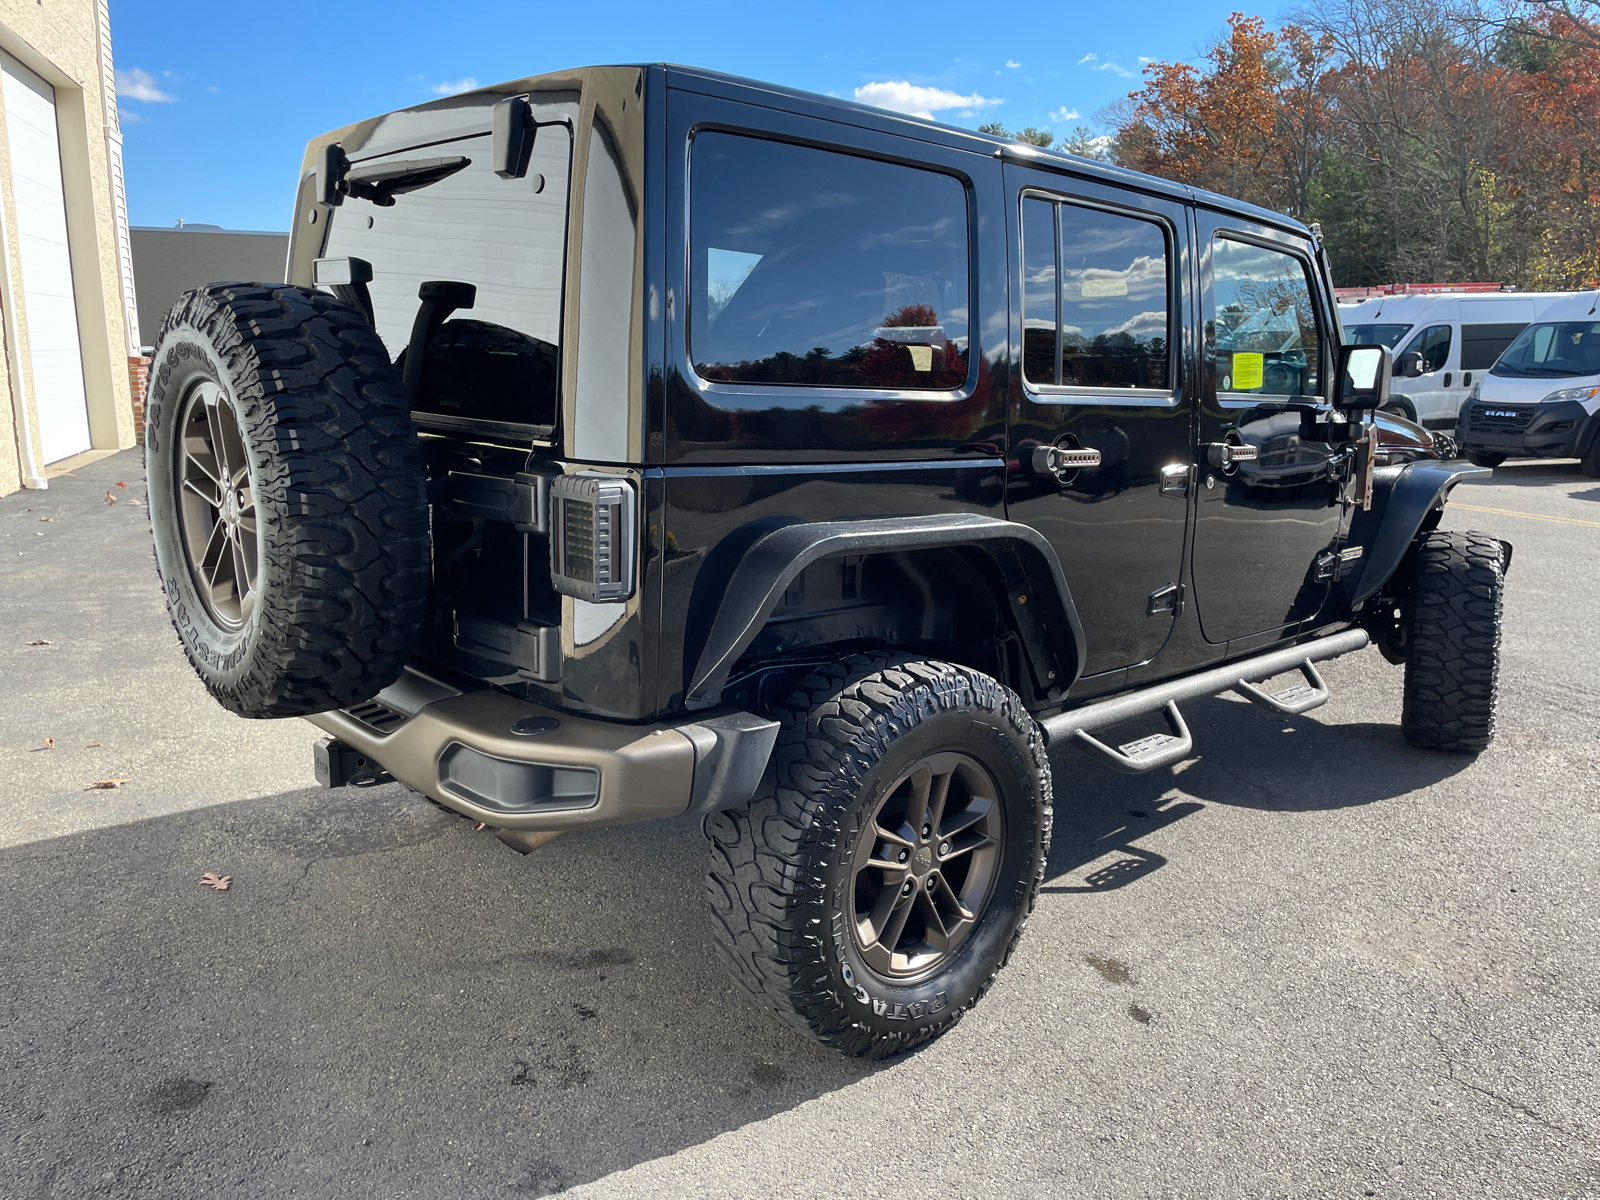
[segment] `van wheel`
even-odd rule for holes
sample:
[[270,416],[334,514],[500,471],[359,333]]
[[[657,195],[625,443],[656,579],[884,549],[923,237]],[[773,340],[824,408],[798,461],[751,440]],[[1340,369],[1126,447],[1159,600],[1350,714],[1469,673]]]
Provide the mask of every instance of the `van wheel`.
[[1466,459],[1474,465],[1487,468],[1496,468],[1505,462],[1508,456],[1504,454],[1500,454],[1468,450],[1465,455]]
[[1016,695],[986,675],[960,666],[887,654],[856,655],[807,676],[775,715],[782,727],[764,782],[747,809],[710,814],[704,824],[711,848],[708,887],[715,941],[733,976],[767,1009],[801,1032],[846,1054],[883,1058],[925,1042],[949,1029],[986,993],[1022,935],[1044,874],[1053,814],[1050,767],[1040,732]]
[[1417,424],[1417,417],[1414,407],[1407,401],[1392,401],[1383,407],[1383,411]]
[[1505,546],[1485,533],[1431,532],[1418,541],[1407,640],[1402,728],[1406,740],[1416,747],[1473,755],[1487,749],[1494,735],[1502,625]]
[[1584,472],[1591,477],[1600,478],[1600,431],[1597,431],[1591,442],[1587,452],[1582,456],[1581,465]]
[[255,718],[305,715],[361,702],[395,680],[413,646],[427,603],[429,551],[423,460],[400,379],[364,314],[323,293],[282,285],[223,283],[185,293],[168,315],[154,359],[147,411],[146,461],[156,562],[171,618],[192,665],[216,700],[238,715]]

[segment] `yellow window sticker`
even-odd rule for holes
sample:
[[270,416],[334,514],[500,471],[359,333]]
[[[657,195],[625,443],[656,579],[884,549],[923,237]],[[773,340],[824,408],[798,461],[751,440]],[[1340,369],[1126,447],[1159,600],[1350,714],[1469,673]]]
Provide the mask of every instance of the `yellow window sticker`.
[[1259,388],[1263,385],[1264,355],[1260,353],[1234,353],[1232,357],[1232,389],[1241,391]]

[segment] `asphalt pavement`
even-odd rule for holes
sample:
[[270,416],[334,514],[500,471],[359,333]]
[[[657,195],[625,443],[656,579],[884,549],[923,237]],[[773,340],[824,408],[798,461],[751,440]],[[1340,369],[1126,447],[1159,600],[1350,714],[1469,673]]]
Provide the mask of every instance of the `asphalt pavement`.
[[[1477,761],[1408,749],[1398,734],[1401,673],[1370,651],[1328,665],[1329,705],[1287,720],[1225,698],[1188,707],[1199,756],[1151,777],[1119,777],[1071,750],[1056,755],[1057,833],[1044,896],[1014,962],[968,1020],[921,1052],[879,1065],[837,1058],[772,1023],[728,981],[710,950],[703,910],[701,834],[689,819],[567,836],[525,859],[397,786],[325,793],[311,779],[309,724],[237,720],[208,700],[168,627],[150,556],[138,452],[122,453],[0,503],[0,1197],[729,1197],[1489,1197],[1600,1198],[1600,636],[1600,484],[1571,464],[1514,463],[1457,490],[1445,522],[1512,540],[1499,740]],[[226,892],[198,885],[205,871],[232,876]]]

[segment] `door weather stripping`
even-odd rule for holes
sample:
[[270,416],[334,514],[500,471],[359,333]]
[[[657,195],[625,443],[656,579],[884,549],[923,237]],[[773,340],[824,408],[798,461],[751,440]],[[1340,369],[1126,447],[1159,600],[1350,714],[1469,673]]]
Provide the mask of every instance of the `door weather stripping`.
[[[1327,702],[1328,690],[1312,664],[1362,649],[1371,642],[1366,630],[1352,629],[1306,643],[1285,647],[1046,718],[1041,724],[1050,745],[1071,741],[1122,773],[1137,774],[1168,766],[1191,755],[1193,739],[1177,708],[1179,703],[1234,691],[1257,706],[1282,715],[1298,715]],[[1094,732],[1111,729],[1137,717],[1160,711],[1164,712],[1170,731],[1113,747],[1093,736]],[[1307,683],[1269,693],[1254,685],[1288,671],[1300,671]]]

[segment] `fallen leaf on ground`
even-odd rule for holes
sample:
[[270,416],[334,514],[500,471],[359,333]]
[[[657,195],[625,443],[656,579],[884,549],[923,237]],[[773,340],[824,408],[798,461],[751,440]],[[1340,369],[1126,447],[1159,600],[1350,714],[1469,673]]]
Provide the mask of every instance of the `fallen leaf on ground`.
[[125,502],[131,506],[143,506],[143,502],[137,499],[130,499]]
[[54,644],[53,642],[45,639],[35,639],[26,644],[30,646],[46,646]]
[[53,522],[54,519],[50,517],[39,517],[40,522]]
[[103,747],[103,743],[99,741],[94,741],[96,742],[89,743],[85,748]]
[[125,482],[118,481],[115,486],[119,488],[126,488],[127,486]]
[[85,790],[115,790],[130,780],[126,778],[117,778],[113,779],[106,779],[97,781],[88,786]]
[[115,505],[117,501],[115,494],[108,490],[105,497],[106,503],[109,505]]
[[202,886],[206,886],[218,891],[227,890],[231,884],[231,876],[218,874],[214,872],[205,872],[199,881]]
[[52,750],[54,747],[54,738],[46,737],[44,746],[33,748],[33,752],[36,752],[44,750]]
[[474,831],[481,831],[486,828],[486,823],[479,822],[474,824]]

